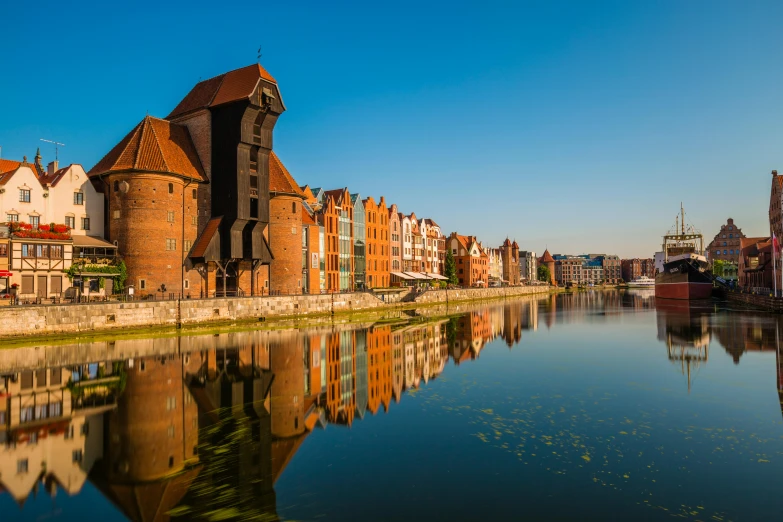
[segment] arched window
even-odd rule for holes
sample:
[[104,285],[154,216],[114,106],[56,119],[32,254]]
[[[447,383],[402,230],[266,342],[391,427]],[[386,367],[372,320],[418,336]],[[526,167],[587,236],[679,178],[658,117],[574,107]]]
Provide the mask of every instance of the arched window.
[[727,253],[727,252],[724,248],[723,253],[725,256]]

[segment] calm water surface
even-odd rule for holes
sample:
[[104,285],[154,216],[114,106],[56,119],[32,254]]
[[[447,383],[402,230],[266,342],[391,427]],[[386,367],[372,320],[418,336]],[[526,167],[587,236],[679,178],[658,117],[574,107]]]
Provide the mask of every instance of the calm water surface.
[[649,292],[595,292],[461,308],[459,315],[435,319],[417,316],[405,322],[170,337],[85,342],[69,345],[23,347],[0,351],[0,520],[494,520],[783,520],[783,447],[781,325],[776,316],[709,305],[657,303]]

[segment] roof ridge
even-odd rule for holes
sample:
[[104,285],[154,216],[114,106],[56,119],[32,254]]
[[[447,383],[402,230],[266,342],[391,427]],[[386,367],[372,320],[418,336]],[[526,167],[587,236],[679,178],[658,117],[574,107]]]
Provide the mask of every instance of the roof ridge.
[[[132,165],[134,169],[138,169],[138,163],[141,149],[141,145],[143,142],[145,132],[144,131],[149,115],[147,115],[137,127],[137,132],[133,134],[132,138],[135,138],[137,133],[139,133],[139,144],[136,148]],[[126,148],[131,144],[130,140],[127,146],[126,144]]]
[[[154,140],[161,155],[165,171],[168,172],[173,172],[169,167],[163,148],[160,143],[157,133],[154,128],[150,120],[149,127],[151,128]],[[166,120],[160,120],[165,122],[170,125],[175,125],[175,124]],[[149,120],[153,119],[148,115],[147,118]]]

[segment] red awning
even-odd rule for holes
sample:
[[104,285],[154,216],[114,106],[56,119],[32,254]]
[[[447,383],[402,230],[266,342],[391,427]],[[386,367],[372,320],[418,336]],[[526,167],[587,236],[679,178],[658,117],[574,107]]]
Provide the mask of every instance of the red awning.
[[10,277],[14,274],[10,272],[5,270],[0,270],[0,277]]

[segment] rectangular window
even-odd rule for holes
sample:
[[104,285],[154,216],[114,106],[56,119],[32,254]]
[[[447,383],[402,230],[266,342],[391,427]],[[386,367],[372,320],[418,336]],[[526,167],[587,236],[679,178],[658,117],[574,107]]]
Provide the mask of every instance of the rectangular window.
[[1,244],[0,245],[0,256],[7,256],[7,244],[5,243]]
[[40,217],[38,216],[31,216],[33,215],[29,216],[29,222],[33,227],[38,228],[40,221]]
[[146,289],[146,280],[144,279],[140,279],[139,282],[139,289],[143,290]]
[[194,200],[197,199],[197,189],[192,189],[192,197]]
[[84,201],[83,200],[84,196],[83,192],[74,192],[74,204],[77,205],[83,205]]
[[49,245],[36,245],[36,251],[35,253],[37,258],[49,258]]
[[28,471],[28,459],[19,459],[17,462],[17,473],[21,474],[22,473],[27,473]]
[[6,220],[9,222],[18,222],[19,220],[19,215],[17,214],[12,214],[7,214],[6,216]]
[[169,411],[176,409],[176,397],[172,396],[170,396],[166,398],[166,410]]
[[73,229],[75,228],[75,217],[71,216],[66,216],[65,219],[65,224],[68,228]]
[[175,222],[174,221],[174,212],[172,211],[168,211],[167,214],[167,221],[171,223]]
[[90,230],[90,218],[88,217],[84,217],[82,218],[81,219],[81,226],[82,230]]
[[119,219],[121,216],[121,211],[119,210],[114,210],[113,213],[113,219]]
[[166,241],[166,250],[169,251],[175,251],[176,249],[176,239],[167,238]]
[[29,203],[31,199],[31,191],[28,189],[19,189],[19,202],[22,202]]
[[34,419],[34,410],[33,406],[24,406],[20,408],[20,422],[24,423],[25,422],[32,422]]
[[187,252],[189,252],[192,246],[193,241],[191,240],[185,240],[184,243],[184,250]]
[[78,463],[82,462],[83,456],[83,454],[81,449],[75,449],[77,450],[73,450],[72,457],[72,459],[74,463]]
[[189,280],[185,279],[187,280],[184,280],[184,287],[185,289],[189,289],[190,287]]
[[63,257],[63,246],[61,245],[51,245],[47,248],[49,248],[49,258],[52,259],[62,259]]
[[198,225],[198,216],[194,215],[195,216],[191,216],[191,224],[194,225]]

